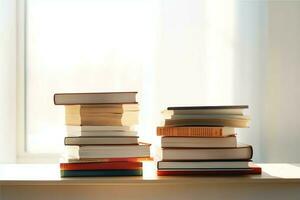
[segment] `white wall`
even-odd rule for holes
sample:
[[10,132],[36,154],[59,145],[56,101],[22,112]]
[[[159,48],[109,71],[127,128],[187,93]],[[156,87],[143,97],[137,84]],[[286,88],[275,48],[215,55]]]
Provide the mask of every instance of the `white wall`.
[[265,145],[261,142],[262,134],[261,130],[262,108],[262,87],[264,76],[266,46],[265,42],[267,37],[266,33],[267,4],[263,1],[236,1],[236,27],[235,48],[234,77],[234,104],[249,104],[249,113],[251,117],[251,121],[250,128],[246,129],[239,129],[238,134],[238,139],[240,143],[252,144],[254,151],[254,161],[263,163],[261,146]]
[[245,104],[250,106],[249,113],[252,118],[251,128],[247,129],[238,129],[238,138],[240,142],[253,145],[254,149],[254,161],[261,161],[261,129],[260,125],[261,117],[261,77],[263,72],[265,47],[263,43],[265,39],[266,4],[262,1],[217,1],[213,0],[207,1],[190,0],[186,1],[176,0],[163,0],[161,11],[161,33],[159,53],[159,57],[156,73],[156,85],[158,109],[163,110],[166,106],[177,105],[210,105]]
[[299,154],[300,133],[299,129],[300,93],[299,79],[300,71],[300,1],[225,1],[202,1],[190,0],[186,1],[174,0],[163,0],[161,14],[161,31],[159,57],[156,73],[156,79],[157,103],[160,110],[170,105],[241,104],[246,104],[250,106],[249,113],[253,119],[250,128],[238,130],[238,138],[240,142],[254,145],[254,162],[300,162],[300,157],[295,155]]
[[0,135],[0,162],[14,162],[16,155],[16,139],[15,135],[16,131],[16,13],[15,9],[16,5],[14,0],[1,0],[0,3],[0,90],[1,94],[0,99],[0,128],[1,126]]
[[263,98],[264,117],[262,123],[262,130],[263,134],[262,143],[262,150],[263,160],[267,162],[299,162],[300,158],[299,154],[300,136],[299,118],[300,106],[300,81],[299,77],[300,73],[300,1],[268,1],[268,39],[265,75],[263,82],[264,89]]

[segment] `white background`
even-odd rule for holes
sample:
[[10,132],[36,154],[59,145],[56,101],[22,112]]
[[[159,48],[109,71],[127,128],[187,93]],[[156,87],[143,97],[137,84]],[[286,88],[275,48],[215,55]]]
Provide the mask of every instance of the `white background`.
[[[153,9],[159,12],[153,15],[158,18],[153,35],[146,36],[157,43],[143,47],[143,52],[149,56],[139,57],[141,69],[140,81],[136,86],[143,94],[142,99],[144,103],[142,117],[147,124],[143,124],[147,133],[153,141],[154,135],[153,128],[157,122],[159,110],[169,105],[230,104],[249,104],[252,118],[251,128],[244,130],[239,130],[239,141],[253,145],[255,153],[254,158],[256,162],[299,162],[298,147],[300,139],[297,114],[300,106],[299,99],[298,79],[300,59],[300,44],[299,40],[300,30],[300,1],[195,1],[163,0],[158,2],[158,6]],[[16,155],[15,131],[16,127],[16,58],[16,5],[14,1],[8,0],[2,0],[0,8],[0,71],[0,87],[1,91],[0,106],[0,162],[14,162]],[[122,82],[120,86],[108,89],[129,89]],[[116,70],[121,63],[112,63]],[[91,83],[99,76],[90,77]],[[87,58],[90,67],[92,58]],[[119,69],[115,71],[124,74]],[[81,90],[86,90],[83,84]],[[35,119],[31,117],[33,124]],[[135,59],[129,62],[134,63]]]

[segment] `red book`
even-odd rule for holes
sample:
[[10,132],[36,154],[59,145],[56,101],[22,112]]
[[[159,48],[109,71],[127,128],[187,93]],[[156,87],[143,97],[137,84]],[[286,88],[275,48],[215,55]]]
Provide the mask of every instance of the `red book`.
[[60,169],[63,170],[129,170],[142,169],[142,162],[91,162],[89,163],[60,163]]
[[261,174],[261,168],[257,166],[252,167],[247,169],[207,169],[187,170],[163,170],[158,170],[157,173],[158,176],[168,176],[193,175],[214,175],[218,176],[235,175],[240,175],[257,174]]

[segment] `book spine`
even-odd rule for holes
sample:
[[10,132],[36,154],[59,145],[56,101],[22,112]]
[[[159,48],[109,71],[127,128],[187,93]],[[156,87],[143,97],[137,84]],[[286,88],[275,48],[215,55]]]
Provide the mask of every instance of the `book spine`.
[[143,171],[139,169],[140,170],[60,170],[61,176],[62,177],[93,177],[100,176],[98,177],[105,176],[141,176],[143,175]]
[[96,163],[60,163],[60,169],[63,170],[123,170],[132,170],[136,169],[137,170],[142,169],[142,162],[100,162]]
[[261,168],[259,167],[253,167],[247,170],[241,169],[223,170],[215,170],[213,169],[209,171],[183,171],[177,170],[179,171],[169,170],[157,170],[157,175],[160,176],[176,176],[185,175],[183,176],[190,175],[238,175],[257,174],[261,174],[262,172]]
[[222,127],[218,128],[220,127],[157,127],[157,135],[160,136],[175,136],[200,137],[219,137],[223,136],[223,131]]

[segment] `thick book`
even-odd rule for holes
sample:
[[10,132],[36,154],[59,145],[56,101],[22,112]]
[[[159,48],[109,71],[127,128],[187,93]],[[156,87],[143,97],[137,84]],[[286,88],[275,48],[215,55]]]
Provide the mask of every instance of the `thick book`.
[[136,136],[132,136],[130,137],[65,137],[64,142],[65,145],[104,145],[117,144],[121,145],[132,144],[138,144],[138,137]]
[[89,162],[85,163],[60,163],[60,169],[63,170],[118,170],[127,169],[125,170],[134,169],[142,169],[142,162]]
[[190,127],[186,126],[188,127],[157,127],[157,135],[160,136],[173,136],[192,137],[222,137],[232,135],[236,134],[235,133],[235,129],[232,127],[208,127],[204,126],[196,127],[194,126]]
[[237,141],[236,136],[230,136],[228,137],[162,137],[161,140],[161,147],[166,148],[170,147],[187,148],[233,148],[237,147]]
[[135,127],[133,126],[66,126],[67,133],[68,132],[86,132],[103,131],[134,131],[135,129]]
[[188,126],[211,126],[230,127],[245,128],[249,127],[250,120],[248,119],[244,119],[226,118],[201,118],[197,119],[167,119],[165,120],[163,125],[169,127]]
[[139,114],[138,112],[129,112],[125,113],[119,114],[112,113],[106,114],[108,113],[102,114],[92,114],[88,115],[66,114],[65,117],[65,124],[75,126],[73,125],[82,126],[133,126],[138,124]]
[[141,169],[135,169],[133,170],[62,170],[60,171],[61,175],[61,177],[90,177],[115,176],[142,176],[143,172],[143,170]]
[[136,103],[137,101],[137,92],[106,92],[104,93],[60,93],[54,94],[54,104],[57,105],[76,105],[101,104],[121,104]]
[[66,150],[65,152],[67,157],[75,159],[74,158],[78,159],[85,158],[120,158],[141,157],[150,157],[150,144],[140,144],[138,145],[115,145],[83,146],[65,146]]
[[163,148],[162,151],[162,160],[165,161],[179,161],[200,160],[250,160],[252,157],[253,153],[252,146],[250,145],[246,145],[240,144],[235,148],[188,148],[190,149],[184,148]]
[[67,137],[133,137],[138,135],[136,131],[67,131]]
[[248,169],[243,168],[225,169],[227,168],[221,169],[205,169],[185,170],[177,170],[179,169],[171,170],[157,170],[157,175],[160,176],[182,176],[180,175],[186,176],[190,175],[193,176],[197,175],[206,176],[223,176],[242,175],[257,174],[261,174],[262,170],[259,166],[253,166],[249,168],[246,168]]
[[65,113],[68,114],[79,114],[84,115],[95,114],[112,113],[119,114],[129,112],[135,112],[139,111],[139,104],[135,103],[133,104],[106,104],[86,105],[65,105]]
[[159,161],[157,164],[157,168],[160,169],[164,170],[173,169],[171,170],[178,169],[182,170],[187,169],[228,169],[245,168],[247,169],[252,167],[253,163],[250,161],[200,161],[202,162],[196,161],[180,161],[182,162],[174,161]]

